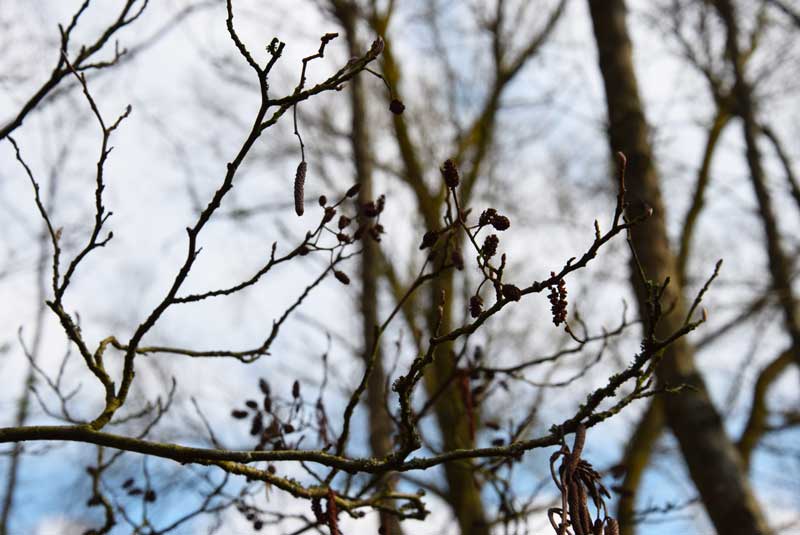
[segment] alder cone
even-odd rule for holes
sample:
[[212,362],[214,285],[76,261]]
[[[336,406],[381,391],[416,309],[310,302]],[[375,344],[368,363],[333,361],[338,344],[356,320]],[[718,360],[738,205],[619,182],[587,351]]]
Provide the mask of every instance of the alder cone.
[[442,167],[441,172],[447,187],[452,189],[458,187],[460,180],[459,173],[457,168],[455,164],[452,159],[447,159]]
[[475,295],[470,298],[469,304],[469,308],[470,314],[472,318],[477,318],[482,313],[483,309],[483,300],[477,295]]
[[516,286],[512,284],[504,284],[502,287],[502,295],[507,299],[514,301],[519,301],[522,296],[521,290]]
[[491,223],[491,224],[496,230],[501,231],[507,230],[510,226],[510,221],[508,217],[501,215],[495,215]]
[[418,249],[422,250],[431,247],[436,241],[438,237],[438,233],[431,231],[427,231],[423,236],[422,242]]
[[393,114],[398,115],[402,114],[405,109],[405,105],[401,101],[397,99],[393,99],[390,103],[389,109]]
[[481,249],[481,254],[487,259],[491,258],[496,254],[499,243],[499,239],[497,235],[491,234],[485,238],[484,243]]

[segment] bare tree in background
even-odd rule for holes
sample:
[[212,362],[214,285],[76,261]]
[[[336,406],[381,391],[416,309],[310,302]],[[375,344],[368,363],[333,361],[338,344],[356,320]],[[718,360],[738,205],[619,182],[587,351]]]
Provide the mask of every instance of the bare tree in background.
[[[486,14],[477,6],[471,9],[475,24],[485,30],[491,39],[491,49],[483,52],[492,57],[491,79],[484,101],[471,112],[472,117],[463,124],[454,116],[450,117],[454,140],[446,152],[456,161],[464,174],[461,190],[461,203],[469,204],[488,165],[487,161],[495,149],[498,115],[507,90],[518,75],[546,43],[566,5],[562,0],[538,22],[539,27],[533,30],[525,28],[525,7],[500,2]],[[440,349],[426,375],[425,384],[432,403],[445,450],[473,447],[475,438],[474,425],[480,425],[480,417],[466,411],[460,376],[467,372],[453,347],[445,345]],[[396,177],[412,191],[417,211],[430,235],[435,235],[441,228],[440,216],[446,199],[446,188],[441,184],[429,184],[426,170],[437,164],[431,160],[432,154],[420,145],[421,132],[436,125],[413,124],[402,114],[394,114],[390,134],[400,156],[402,169]],[[383,56],[383,70],[389,84],[398,94],[385,93],[388,107],[397,99],[405,78],[402,61],[394,55],[394,44],[388,30],[396,13],[393,3],[380,10],[375,4],[352,2],[333,2],[333,9],[347,36],[354,35],[358,21],[384,37],[386,44]],[[419,325],[425,325],[424,331],[414,336],[418,351],[424,351],[425,338],[433,335],[437,329],[448,330],[457,316],[456,281],[457,271],[450,271],[431,285],[426,298],[402,309],[410,332],[419,331]],[[460,462],[446,464],[447,489],[443,494],[464,533],[488,533],[492,524],[483,504],[480,480],[473,467]],[[393,300],[399,301],[407,284],[400,269],[385,257],[382,263],[385,276],[394,292]],[[435,41],[440,25],[450,21],[434,3],[427,14],[430,34]],[[450,77],[445,98],[452,113],[457,107],[459,84]],[[355,122],[351,135],[357,145],[367,147],[374,141]],[[452,76],[458,69],[443,52],[437,58],[443,73]],[[362,102],[353,101],[353,121],[365,117],[366,109]],[[440,313],[435,306],[441,294],[446,296]],[[365,281],[365,294],[369,287]]]
[[[771,523],[754,499],[746,466],[770,427],[765,395],[796,356],[796,341],[764,369],[755,386],[750,420],[738,441],[730,439],[694,360],[694,346],[683,337],[704,321],[700,300],[717,273],[697,255],[696,227],[706,201],[713,156],[728,125],[743,117],[750,168],[766,236],[774,289],[749,305],[756,313],[780,304],[788,332],[793,332],[792,249],[781,242],[756,140],[769,143],[795,192],[791,158],[777,132],[758,115],[746,68],[753,43],[738,50],[735,4],[714,2],[729,39],[710,65],[687,52],[685,60],[706,77],[716,107],[678,247],[668,243],[660,181],[636,83],[622,2],[589,2],[607,95],[610,145],[618,164],[613,173],[613,197],[593,228],[580,230],[585,246],[560,259],[540,254],[538,240],[526,252],[548,268],[541,274],[524,271],[530,259],[506,249],[525,214],[513,212],[515,189],[497,191],[496,175],[513,167],[523,136],[507,127],[502,115],[520,110],[519,92],[569,12],[567,1],[472,3],[454,7],[440,1],[406,12],[399,2],[319,0],[314,3],[337,29],[303,51],[299,64],[287,66],[284,42],[261,35],[245,40],[241,22],[258,15],[228,1],[225,23],[232,53],[224,62],[205,54],[226,81],[258,97],[252,110],[208,99],[216,118],[174,144],[185,167],[194,220],[186,222],[185,256],[154,284],[164,290],[149,311],[119,311],[136,316],[130,339],[77,314],[77,282],[110,257],[108,191],[114,191],[111,143],[125,127],[130,108],[114,118],[97,86],[206,2],[190,4],[129,52],[112,46],[118,31],[138,23],[149,2],[130,0],[95,40],[79,46],[72,35],[96,6],[87,0],[60,29],[55,67],[0,131],[14,167],[13,180],[27,180],[43,232],[38,264],[40,314],[54,317],[84,369],[71,377],[65,356],[60,367],[42,364],[38,342],[20,345],[38,389],[25,388],[11,426],[0,429],[0,442],[9,443],[2,528],[11,531],[28,442],[75,443],[89,461],[88,532],[168,533],[204,519],[223,532],[234,515],[257,529],[340,534],[344,520],[375,512],[382,534],[414,533],[431,511],[420,486],[445,502],[461,534],[526,533],[533,519],[561,534],[631,533],[642,515],[634,495],[661,429],[667,424],[677,438],[703,502],[720,533],[767,533]],[[100,135],[88,236],[62,222],[54,185],[22,135],[30,118],[66,94],[80,97],[74,113],[89,116]],[[267,321],[265,337],[240,350],[238,338],[208,349],[172,340],[167,317],[188,317],[192,307],[227,302],[280,278],[286,267],[311,278],[291,289],[287,306]],[[603,329],[608,318],[583,318],[577,278],[611,241],[631,246],[631,280],[640,316]],[[228,220],[232,232],[244,232],[261,207],[282,218],[277,226],[257,225],[266,253],[249,276],[200,289],[194,282],[201,260],[215,254],[207,239],[211,225]],[[624,455],[626,475],[616,523],[603,477],[589,462],[595,427],[641,398],[649,405]],[[237,402],[223,419],[210,413],[210,401],[193,397],[204,361],[220,360],[254,369],[251,385],[234,385]],[[536,295],[550,309],[551,331],[528,319],[526,328],[559,348],[549,355],[518,342],[513,351],[494,355],[493,336],[507,336],[507,325],[530,313]],[[283,339],[309,340],[321,332],[337,341],[321,358],[275,350]],[[194,154],[215,159],[214,189],[205,193],[191,181]],[[337,313],[298,323],[312,299],[333,286]],[[247,209],[247,179],[252,170],[281,182]],[[637,354],[622,349],[614,363],[605,357],[640,323]],[[161,391],[155,399],[138,398],[147,373],[161,374]],[[529,496],[517,489],[522,464],[542,478]],[[67,383],[89,379],[102,389],[102,400],[71,390]],[[322,378],[318,383],[280,370],[282,363],[296,364]],[[764,1],[764,8],[792,24],[792,11],[781,2]],[[547,413],[545,405],[560,396],[570,398],[569,409]],[[424,35],[429,55],[409,53],[409,42]],[[30,403],[35,397],[44,425],[29,425]],[[231,443],[231,426],[249,433],[250,443]],[[460,49],[444,38],[450,31],[470,46]],[[269,499],[276,494],[299,506],[286,508]],[[549,463],[526,452],[549,448]],[[409,12],[415,15],[415,32],[403,32]],[[286,92],[279,72],[284,66],[292,78]],[[279,372],[262,373],[263,362],[274,362]],[[410,200],[397,219],[393,203]],[[539,88],[531,84],[524,96],[536,100]],[[179,360],[180,369],[154,364]],[[584,359],[568,368],[570,354]],[[567,197],[570,185],[553,186]],[[284,170],[289,159],[295,184]],[[243,314],[264,314],[251,306]],[[413,252],[402,242],[411,235]]]
[[[770,388],[797,353],[790,347],[765,366],[755,382],[748,421],[738,441],[729,438],[692,362],[691,349],[683,343],[672,347],[677,364],[671,367],[665,359],[661,380],[668,383],[699,381],[693,395],[665,396],[653,400],[633,433],[622,462],[626,472],[618,513],[623,533],[633,533],[635,496],[651,453],[665,422],[677,437],[693,481],[717,531],[727,533],[769,533],[770,527],[749,488],[747,469],[753,452],[766,430],[768,413],[764,402]],[[755,20],[743,50],[738,47],[733,3],[715,3],[728,29],[727,46],[721,50],[717,45],[720,32],[711,6],[705,3],[664,2],[654,13],[654,20],[676,44],[680,55],[707,83],[709,95],[716,108],[710,121],[690,203],[676,247],[671,248],[662,225],[660,242],[653,239],[653,229],[645,233],[633,232],[635,249],[642,264],[667,269],[662,275],[681,282],[674,289],[686,284],[700,214],[707,203],[712,161],[723,132],[735,116],[745,117],[741,101],[752,103],[747,82],[743,82],[743,68],[759,47],[777,50],[759,75],[764,86],[793,51],[780,43],[761,44],[777,29],[767,2],[749,6]],[[661,197],[651,143],[631,61],[631,44],[625,24],[625,4],[617,1],[612,8],[598,2],[590,2],[609,109],[609,137],[612,150],[623,150],[632,157],[631,167],[643,181],[636,195],[655,213],[642,228],[664,219],[665,204]],[[755,130],[753,125],[745,134],[748,162],[765,232],[772,285],[706,341],[727,333],[772,306],[773,296],[786,317],[786,333],[794,340],[796,305],[791,291],[790,261],[782,249],[757,146],[747,135],[771,129]],[[778,156],[791,186],[793,175],[788,155],[772,131]],[[726,68],[726,57],[734,69]],[[680,295],[669,300],[679,303]]]

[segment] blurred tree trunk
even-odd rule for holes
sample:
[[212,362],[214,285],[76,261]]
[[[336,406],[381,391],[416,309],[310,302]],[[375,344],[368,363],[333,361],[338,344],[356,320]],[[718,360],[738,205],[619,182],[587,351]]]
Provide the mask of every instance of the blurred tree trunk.
[[[464,402],[456,378],[457,370],[452,344],[441,344],[435,352],[433,362],[427,369],[425,375],[425,386],[429,396],[438,395],[437,400],[433,407],[444,451],[475,447]],[[463,535],[489,535],[490,531],[478,483],[473,476],[474,469],[471,460],[444,463],[444,468],[448,491],[447,499]],[[440,332],[448,332],[453,329],[453,309],[455,294],[455,271],[449,270],[444,272],[432,282],[429,288],[425,322],[428,335],[433,337],[437,324]],[[431,230],[440,228],[439,215],[443,208],[443,197],[417,192],[420,211],[425,217],[426,227]],[[394,116],[398,141],[408,152],[405,159],[410,170],[414,168],[409,163],[418,161],[408,135],[402,117]],[[384,62],[392,64],[391,50],[387,42],[384,52]],[[388,79],[396,71],[394,67],[384,69]],[[441,301],[441,320],[437,308]]]
[[633,535],[635,532],[634,517],[637,493],[646,468],[651,459],[654,446],[662,434],[665,427],[663,403],[661,398],[655,397],[651,401],[637,425],[626,446],[622,463],[625,470],[625,474],[622,484],[624,492],[620,497],[617,506],[617,519],[620,525],[620,535]]
[[770,386],[788,367],[790,360],[800,365],[800,309],[792,287],[791,263],[782,243],[772,197],[767,186],[767,178],[763,164],[763,159],[758,143],[758,134],[763,133],[773,142],[788,173],[791,174],[791,164],[782,149],[775,133],[759,125],[757,117],[757,106],[752,87],[746,76],[746,59],[739,45],[739,32],[735,4],[729,0],[714,0],[714,5],[726,29],[726,54],[734,74],[734,111],[741,119],[746,151],[746,159],[764,233],[767,257],[773,287],[777,294],[779,303],[783,313],[785,326],[791,341],[790,349],[783,352],[762,370],[755,385],[752,405],[747,424],[739,440],[738,445],[746,466],[749,467],[752,453],[765,431],[768,412],[766,405],[766,396]]
[[[633,522],[636,499],[643,475],[652,457],[652,452],[666,425],[663,412],[663,404],[659,398],[654,398],[637,424],[627,444],[621,463],[626,469],[622,486],[626,492],[619,499],[617,510],[617,518],[620,522],[620,535],[633,535],[635,528]],[[727,110],[719,108],[719,103],[717,110],[708,130],[706,142],[692,197],[692,201],[683,221],[677,256],[677,267],[678,281],[682,288],[685,283],[688,264],[699,218],[705,205],[706,190],[710,181],[711,164],[722,134],[725,128],[730,122],[731,115]]]
[[[454,377],[456,369],[451,343],[438,346],[432,365],[426,370],[425,383],[428,395],[439,395],[433,408],[444,451],[473,447],[469,424],[460,391]],[[490,531],[481,495],[481,490],[473,476],[473,467],[471,461],[458,461],[443,464],[448,491],[447,500],[463,535],[489,535]],[[424,219],[427,230],[438,229],[443,206],[443,195],[429,191],[424,182],[422,168],[416,147],[412,143],[408,127],[402,115],[393,115],[393,125],[408,181],[413,186],[420,213]],[[426,321],[427,333],[432,336],[439,320],[437,308],[442,294],[445,298],[442,305],[441,332],[447,332],[453,328],[454,272],[450,269],[434,280],[429,288]],[[385,38],[385,47],[382,55],[384,75],[394,89],[400,87],[400,69],[395,61],[390,40]],[[384,36],[388,17],[383,23],[373,20],[373,26]]]
[[[48,310],[45,302],[47,298],[51,256],[51,244],[47,224],[42,224],[41,232],[37,240],[38,257],[36,267],[37,309],[32,340],[28,350],[29,361],[22,392],[18,400],[13,425],[17,427],[27,424],[30,414],[32,390],[36,383],[36,371],[33,367],[39,358],[45,327],[45,316]],[[0,512],[0,535],[9,535],[13,533],[10,528],[18,482],[18,477],[24,452],[22,443],[15,443],[10,453],[2,504]],[[65,146],[61,150],[55,163],[51,170],[47,194],[47,210],[51,212],[57,201],[58,187],[57,171],[64,164],[69,151]]]
[[[47,310],[45,303],[47,287],[47,273],[50,244],[46,229],[39,240],[39,247],[40,253],[37,268],[37,279],[38,307],[34,327],[33,342],[29,349],[32,362],[28,364],[23,390],[18,399],[13,426],[18,427],[26,424],[30,415],[30,409],[32,393],[36,380],[34,364],[38,358],[43,337],[45,314]],[[9,462],[0,514],[0,535],[10,535],[15,532],[10,530],[11,517],[14,509],[15,497],[23,454],[23,443],[15,443],[9,455]]]
[[[474,437],[471,436],[469,418],[476,418],[476,414],[468,414],[458,386],[457,367],[452,344],[443,344],[437,349],[432,366],[429,367],[425,376],[426,388],[429,395],[433,395],[441,390],[444,385],[448,384],[434,408],[444,451],[449,451],[474,447]],[[489,535],[490,531],[485,514],[479,485],[474,476],[474,469],[471,461],[458,461],[445,464],[445,470],[449,492],[448,500],[459,523],[462,535]],[[453,326],[454,270],[446,272],[431,285],[429,313],[427,319],[428,331],[432,336],[439,318],[436,306],[442,294],[445,298],[442,308],[440,332],[449,332]]]
[[[349,83],[351,112],[351,126],[350,141],[357,182],[360,186],[358,202],[364,204],[373,199],[371,140],[368,125],[368,113],[365,96],[363,77],[356,76]],[[386,456],[393,451],[392,436],[393,432],[392,419],[387,409],[386,374],[380,345],[375,349],[373,369],[368,381],[366,390],[369,427],[369,442],[373,456],[380,458]],[[363,348],[362,358],[366,364],[371,357],[378,324],[378,281],[380,274],[380,256],[377,243],[367,235],[362,242],[362,254],[360,258],[360,272],[361,284],[360,305]],[[343,27],[350,57],[356,57],[363,52],[356,33],[357,13],[350,2],[338,0],[330,0],[334,15]],[[396,516],[381,511],[380,516],[380,526],[384,535],[402,535],[401,525]],[[388,486],[394,486],[390,475],[383,483]]]
[[[566,0],[560,0],[553,8],[542,14],[542,25],[532,28],[509,15],[514,8],[503,2],[496,3],[489,19],[479,21],[491,34],[492,71],[486,98],[470,120],[456,127],[457,137],[447,153],[461,167],[462,179],[459,194],[463,206],[469,206],[474,188],[484,171],[496,142],[496,127],[504,93],[530,60],[537,55],[552,33],[565,10]],[[467,409],[459,381],[462,376],[451,344],[438,346],[431,365],[426,369],[424,378],[427,394],[436,398],[432,406],[442,447],[446,451],[474,447],[474,427],[469,419],[479,420],[477,409],[473,415]],[[417,210],[428,231],[441,228],[446,190],[441,182],[428,185],[426,178],[427,170],[443,163],[430,161],[431,152],[414,137],[416,125],[406,120],[408,115],[394,114],[392,118],[392,132],[403,166],[398,176],[413,192]],[[432,336],[438,327],[441,333],[451,330],[455,323],[457,273],[451,270],[444,273],[430,284],[412,304],[410,300],[402,311],[418,345],[424,343],[427,335]],[[475,476],[473,463],[467,460],[444,464],[447,489],[445,497],[464,535],[489,535],[490,529],[487,510],[482,501],[480,482]],[[393,42],[387,31],[395,6],[392,1],[381,8],[374,2],[361,8],[363,17],[376,34],[384,38],[385,46],[381,57],[383,74],[395,97],[402,99],[402,67],[395,56]],[[445,8],[437,3],[431,3],[426,15],[436,35],[437,10]],[[391,266],[385,266],[387,279],[393,288],[403,288],[406,284],[396,284],[401,278]],[[437,59],[446,65],[444,73],[456,68],[445,55]],[[454,91],[450,96],[452,104],[460,102],[461,95]],[[526,36],[519,46],[512,46],[512,38]],[[440,124],[429,124],[428,128],[439,128]],[[348,7],[356,6],[357,2],[347,2]],[[416,115],[415,122],[425,116]],[[424,323],[424,329],[416,328]]]
[[[784,322],[794,348],[800,348],[800,312],[792,287],[792,279],[789,259],[782,245],[777,219],[771,195],[767,187],[767,179],[763,165],[763,160],[758,143],[759,127],[756,116],[756,105],[751,86],[745,75],[745,59],[738,45],[739,34],[735,8],[731,0],[714,0],[714,4],[726,28],[726,52],[735,77],[734,92],[736,114],[741,118],[746,149],[746,158],[764,232],[768,264],[772,280],[772,284],[777,294],[784,316]],[[800,366],[800,352],[795,351],[795,360]]]
[[[588,0],[598,51],[600,71],[604,81],[607,104],[609,142],[612,151],[622,151],[628,159],[627,182],[630,216],[637,216],[647,207],[652,208],[654,214],[632,231],[633,246],[647,276],[659,284],[669,277],[672,281],[666,289],[663,302],[672,307],[671,312],[660,321],[656,331],[659,336],[664,336],[682,326],[687,312],[676,268],[676,261],[667,238],[664,209],[644,112],[640,99],[632,59],[632,48],[626,25],[626,8],[623,0]],[[658,378],[663,385],[674,386],[685,385],[689,387],[676,394],[668,394],[663,397],[666,421],[678,440],[691,477],[697,488],[717,533],[751,535],[768,533],[769,529],[751,489],[738,453],[725,431],[719,414],[713,405],[705,384],[695,366],[693,348],[683,337],[667,349],[658,370]],[[631,280],[641,311],[646,307],[646,293],[632,258]]]

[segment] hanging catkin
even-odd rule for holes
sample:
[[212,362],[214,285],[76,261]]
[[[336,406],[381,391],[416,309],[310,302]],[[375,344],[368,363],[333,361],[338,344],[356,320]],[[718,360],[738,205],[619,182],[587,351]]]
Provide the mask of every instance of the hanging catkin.
[[297,168],[294,185],[294,196],[295,210],[298,216],[302,216],[304,212],[304,185],[306,174],[307,165],[305,161],[301,161]]

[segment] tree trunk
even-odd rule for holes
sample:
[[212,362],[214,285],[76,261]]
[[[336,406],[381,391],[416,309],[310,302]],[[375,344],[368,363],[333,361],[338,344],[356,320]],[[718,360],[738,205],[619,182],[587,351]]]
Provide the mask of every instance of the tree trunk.
[[[623,151],[628,160],[627,175],[628,199],[633,202],[628,214],[635,217],[646,207],[652,208],[654,214],[632,231],[633,246],[647,276],[657,282],[672,279],[664,295],[665,308],[674,307],[657,325],[657,335],[662,337],[682,326],[687,311],[676,270],[676,262],[668,241],[665,224],[665,213],[647,125],[639,94],[632,59],[632,48],[625,21],[626,8],[623,0],[588,0],[598,50],[600,71],[604,81],[608,114],[608,132],[611,151]],[[665,395],[663,401],[667,423],[677,438],[691,477],[718,533],[729,535],[751,535],[769,533],[768,528],[759,506],[754,497],[738,452],[724,430],[720,416],[712,403],[705,384],[695,366],[693,348],[684,337],[667,349],[657,372],[662,385],[689,387],[676,394]],[[641,312],[646,308],[646,295],[632,259],[631,280]]]
[[[350,81],[351,127],[350,139],[357,182],[360,186],[358,202],[363,204],[373,199],[372,174],[372,160],[363,77],[357,76]],[[375,352],[373,369],[367,383],[366,394],[369,428],[369,443],[373,456],[381,458],[391,453],[393,449],[392,438],[393,431],[391,418],[386,405],[386,375],[381,348],[379,345]],[[362,254],[360,258],[360,273],[361,283],[360,306],[363,347],[362,357],[365,363],[371,358],[378,323],[378,280],[380,273],[380,258],[376,243],[367,234],[362,241]],[[356,34],[356,14],[348,3],[333,1],[334,13],[344,28],[350,56],[357,56],[362,52]],[[400,524],[396,516],[380,511],[380,526],[384,535],[402,535]],[[387,476],[383,483],[390,488],[394,485],[392,476]]]
[[622,486],[625,492],[620,496],[617,506],[617,519],[620,525],[620,535],[633,535],[635,531],[634,518],[636,498],[645,470],[650,461],[655,444],[663,433],[665,424],[663,403],[661,398],[653,398],[645,412],[642,416],[628,442],[622,463],[625,469],[625,474]]
[[[433,396],[441,392],[433,408],[444,449],[449,450],[471,447],[473,443],[461,393],[455,381],[443,390],[444,382],[452,380],[455,368],[451,343],[438,346],[432,365],[427,368],[425,375],[426,393]],[[486,516],[480,488],[473,477],[473,469],[471,461],[457,461],[443,464],[448,487],[447,501],[458,523],[462,535],[489,535],[490,531]],[[395,114],[392,118],[395,135],[408,181],[416,196],[418,212],[424,219],[427,229],[432,230],[438,228],[443,207],[443,199],[428,191],[424,184],[422,167],[403,116]],[[447,271],[431,282],[426,320],[428,335],[432,334],[437,322],[437,308],[441,293],[446,294],[440,332],[446,332],[452,329],[452,311],[454,292],[454,271]],[[383,74],[391,86],[397,90],[400,86],[400,69],[393,56],[391,40],[387,36],[382,57]],[[384,34],[386,20],[381,24],[372,23],[378,34]]]
[[[800,310],[797,305],[797,300],[793,292],[789,259],[782,246],[776,215],[767,182],[757,138],[760,130],[756,118],[756,105],[753,98],[752,90],[744,71],[744,60],[738,45],[738,27],[734,4],[729,0],[715,0],[714,4],[727,30],[726,49],[727,55],[735,76],[734,95],[736,112],[742,120],[743,134],[746,146],[746,158],[764,232],[769,266],[773,286],[778,296],[784,315],[784,322],[794,348],[800,348]],[[800,366],[800,352],[795,352],[795,362]]]
[[[470,431],[469,417],[476,417],[467,413],[458,385],[455,360],[451,343],[441,345],[436,351],[433,363],[428,368],[425,375],[426,389],[430,396],[440,391],[445,382],[450,383],[440,396],[434,408],[443,445],[445,451],[474,447],[474,441]],[[444,467],[449,494],[447,499],[459,524],[462,535],[490,535],[490,530],[485,515],[480,489],[473,475],[472,461],[465,460],[446,463]],[[432,335],[438,317],[437,306],[442,291],[445,296],[440,332],[449,332],[452,328],[452,314],[454,290],[454,279],[452,270],[443,274],[431,284],[428,320],[429,331]]]
[[[32,342],[29,348],[30,361],[27,371],[23,389],[17,402],[17,409],[14,421],[14,427],[24,426],[29,419],[31,406],[32,390],[36,383],[36,371],[33,366],[38,361],[45,330],[45,317],[48,309],[45,303],[49,289],[48,284],[48,278],[51,256],[51,244],[48,230],[46,225],[42,224],[41,232],[37,241],[38,255],[36,272],[37,298],[38,303]],[[8,535],[13,533],[10,528],[14,507],[19,474],[24,452],[22,443],[15,443],[11,452],[0,514],[0,535]],[[49,200],[47,210],[51,211],[56,202],[58,181],[54,173],[51,173],[47,194]]]

